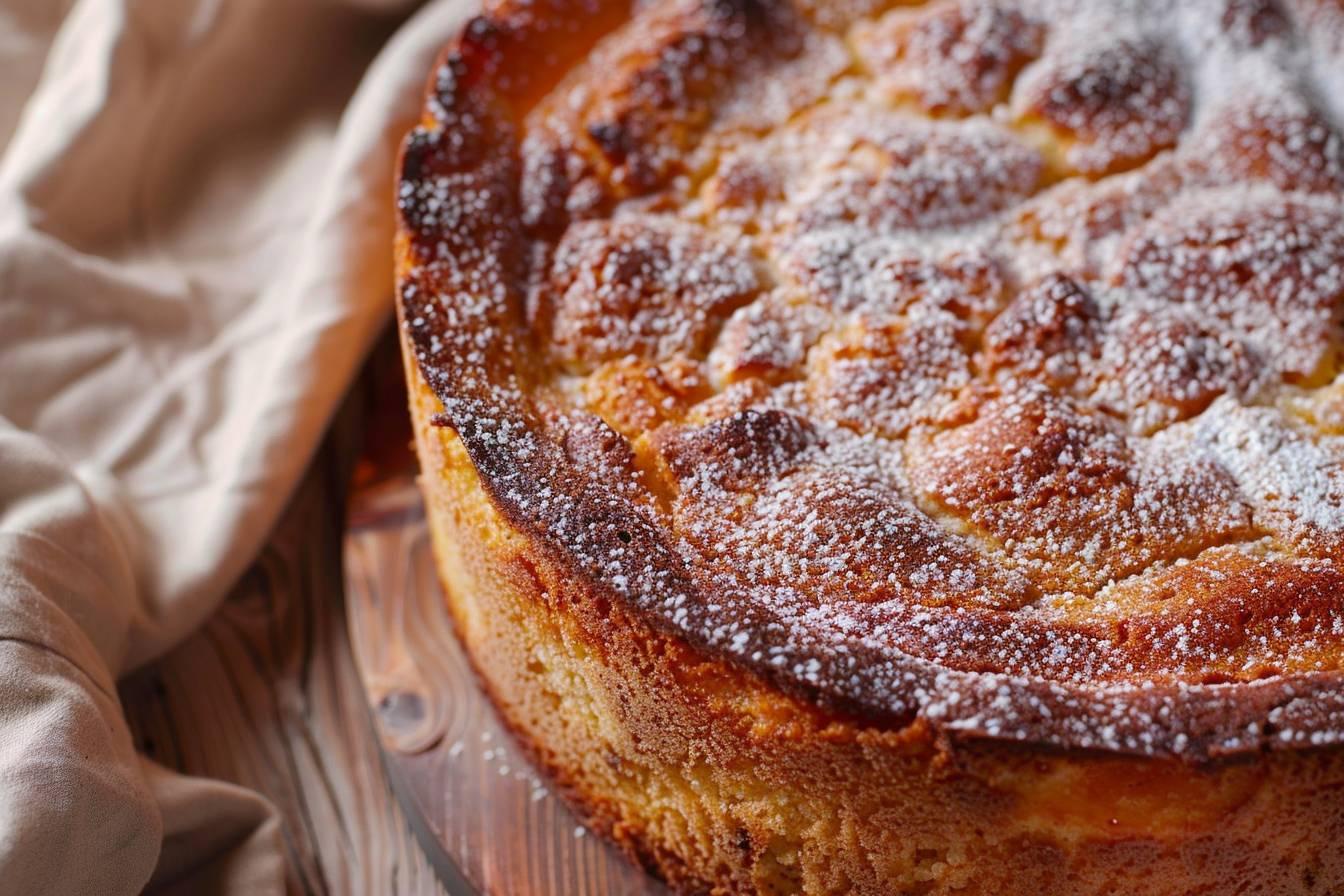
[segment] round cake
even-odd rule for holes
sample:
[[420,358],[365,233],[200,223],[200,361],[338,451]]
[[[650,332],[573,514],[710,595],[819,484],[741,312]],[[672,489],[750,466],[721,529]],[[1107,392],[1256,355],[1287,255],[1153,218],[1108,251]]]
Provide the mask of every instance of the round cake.
[[398,310],[434,550],[459,635],[501,716],[588,824],[682,894],[1336,894],[1344,892],[1344,74],[1344,7],[1329,0],[944,0],[919,6],[879,0],[503,0],[472,20],[444,51],[399,167]]

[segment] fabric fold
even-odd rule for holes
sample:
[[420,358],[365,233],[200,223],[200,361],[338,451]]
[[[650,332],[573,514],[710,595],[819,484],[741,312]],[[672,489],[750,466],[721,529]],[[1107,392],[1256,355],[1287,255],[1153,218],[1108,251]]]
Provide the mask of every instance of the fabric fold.
[[115,679],[161,655],[203,622],[258,552],[391,308],[392,173],[399,140],[418,114],[421,90],[437,50],[472,8],[464,2],[436,2],[403,22],[413,3],[390,0],[87,0],[73,4],[56,32],[50,4],[0,0],[0,23],[16,30],[0,42],[0,60],[32,94],[0,90],[0,494],[0,879],[4,892],[43,893],[266,893],[285,886],[279,820],[265,798],[225,783],[185,778],[136,756],[116,695]]

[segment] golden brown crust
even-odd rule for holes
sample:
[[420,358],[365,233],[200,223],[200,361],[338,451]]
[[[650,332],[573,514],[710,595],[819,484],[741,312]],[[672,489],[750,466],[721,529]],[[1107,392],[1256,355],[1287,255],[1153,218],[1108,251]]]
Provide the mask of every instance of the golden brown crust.
[[885,91],[898,100],[910,99],[930,114],[962,116],[986,111],[1007,99],[1014,79],[1023,67],[1038,56],[1044,45],[1045,25],[1011,4],[975,1],[932,4],[912,10],[899,8],[853,27],[855,45],[862,61]]
[[890,725],[926,724],[945,735],[1195,758],[1344,741],[1344,442],[1329,424],[1344,298],[1344,202],[1335,114],[1308,85],[1338,67],[1270,3],[1206,3],[1171,13],[1113,4],[939,2],[916,12],[743,0],[676,0],[631,10],[616,2],[553,1],[492,7],[450,46],[433,80],[425,120],[407,142],[400,183],[399,302],[410,352],[501,514],[543,555],[665,635],[822,705]]
[[[1169,896],[1180,893],[1286,896],[1333,893],[1344,880],[1343,753],[1337,750],[1275,751],[1193,766],[1176,759],[1122,756],[1103,751],[1056,751],[986,739],[949,741],[927,720],[895,728],[831,713],[649,627],[640,614],[536,551],[531,538],[510,526],[484,491],[459,438],[429,422],[440,403],[412,366],[407,369],[435,550],[456,627],[503,719],[589,827],[611,840],[680,893],[754,896],[1037,893],[1043,896]],[[580,453],[611,451],[618,442],[591,430],[574,439]]]
[[631,7],[616,0],[502,0],[451,43],[432,80],[423,124],[407,140],[399,183],[398,310],[436,553],[460,634],[500,712],[593,826],[683,893],[1331,893],[1344,889],[1344,340],[1344,156],[1340,135],[1344,14],[1320,0],[1213,0],[1192,4],[1066,0],[941,0],[913,9],[883,1],[670,0]]

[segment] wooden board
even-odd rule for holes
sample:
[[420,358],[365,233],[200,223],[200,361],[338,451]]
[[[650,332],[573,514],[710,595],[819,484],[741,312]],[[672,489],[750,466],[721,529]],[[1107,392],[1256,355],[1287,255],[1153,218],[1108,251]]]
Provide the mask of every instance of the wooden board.
[[362,426],[363,392],[359,386],[337,420],[260,555],[211,619],[178,647],[123,682],[119,691],[138,749],[155,762],[187,774],[235,783],[263,795],[274,808],[284,852],[287,892],[296,896],[442,896],[446,891],[413,834],[383,771],[379,746],[352,655],[344,613],[341,547],[344,535],[343,509]]
[[450,893],[510,896],[652,896],[668,892],[610,845],[587,833],[528,763],[498,721],[457,642],[434,569],[427,528],[409,451],[410,434],[400,370],[394,360],[373,370],[375,405],[366,431],[374,435],[356,472],[345,541],[346,603],[352,645],[391,784],[433,866]]

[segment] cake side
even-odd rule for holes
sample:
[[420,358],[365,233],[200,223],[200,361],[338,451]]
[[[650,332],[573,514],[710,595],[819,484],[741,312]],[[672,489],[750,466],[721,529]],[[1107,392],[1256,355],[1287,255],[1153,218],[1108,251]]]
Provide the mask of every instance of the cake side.
[[1344,17],[1322,3],[943,2],[921,5],[685,0],[646,4],[544,0],[495,4],[448,47],[431,82],[424,120],[407,140],[399,182],[398,311],[436,559],[459,634],[499,712],[591,824],[683,893],[1329,893],[1344,887],[1344,671],[1344,411],[1340,319],[1344,295],[1344,156],[1328,86],[1339,81]]
[[1336,846],[1344,839],[1344,756],[1337,751],[1287,751],[1241,756],[1196,767],[1179,760],[1049,750],[989,741],[952,741],[924,721],[893,729],[828,712],[650,626],[637,614],[555,563],[499,512],[457,436],[433,422],[442,405],[408,364],[413,413],[435,555],[457,632],[500,715],[585,821],[682,894],[864,894],[917,893],[1166,894],[1194,892],[1284,894],[1327,893],[1344,884],[1344,859]]

